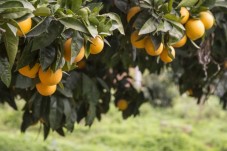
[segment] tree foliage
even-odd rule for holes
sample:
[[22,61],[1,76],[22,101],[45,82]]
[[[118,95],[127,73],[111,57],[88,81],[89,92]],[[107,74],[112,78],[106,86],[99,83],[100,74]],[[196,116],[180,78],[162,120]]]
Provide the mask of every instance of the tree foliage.
[[[139,106],[148,101],[152,102],[159,97],[165,105],[171,105],[170,97],[163,97],[160,92],[166,89],[162,86],[150,86],[146,83],[139,87],[135,85],[137,76],[130,75],[130,68],[137,74],[147,71],[151,74],[160,74],[167,68],[169,72],[168,78],[179,86],[180,93],[190,92],[190,96],[197,98],[199,102],[203,102],[211,95],[217,95],[225,108],[227,103],[225,83],[226,79],[227,59],[226,47],[227,43],[227,16],[226,12],[227,2],[219,0],[106,0],[12,0],[1,0],[0,5],[0,98],[1,103],[6,102],[16,110],[15,98],[19,96],[25,100],[23,119],[20,131],[25,132],[28,127],[39,121],[43,125],[44,139],[48,136],[51,129],[64,136],[64,130],[73,131],[75,122],[85,121],[86,125],[91,126],[95,119],[101,120],[101,115],[108,112],[111,101],[114,100],[115,106],[120,99],[128,100],[128,106],[122,113],[123,118],[139,115]],[[206,31],[202,38],[195,41],[189,39],[183,47],[177,48],[175,58],[171,53],[170,47],[185,35],[185,27],[180,23],[182,18],[180,11],[180,7],[186,7],[190,13],[190,18],[199,19],[199,12],[209,10],[213,13],[215,20],[215,26]],[[38,62],[43,71],[50,69],[54,72],[61,68],[63,72],[63,76],[54,94],[49,96],[43,96],[36,91],[36,84],[40,82],[39,77],[29,78],[19,73],[18,70],[26,66],[32,67]],[[152,39],[155,51],[162,44],[167,48],[169,56],[174,61],[167,64],[162,62],[159,57],[149,56],[144,49],[136,48],[131,44],[130,35],[137,30],[139,34],[137,42],[144,38]],[[90,54],[90,48],[93,43],[92,39],[98,36],[105,41],[104,50],[98,54]],[[32,29],[23,36],[17,36],[17,30],[24,31],[18,24],[28,18],[32,18]],[[64,57],[64,47],[65,41],[72,37],[70,60],[66,61]],[[127,11],[136,6],[141,10],[127,22]],[[85,50],[85,58],[79,62],[73,62],[83,46]]]

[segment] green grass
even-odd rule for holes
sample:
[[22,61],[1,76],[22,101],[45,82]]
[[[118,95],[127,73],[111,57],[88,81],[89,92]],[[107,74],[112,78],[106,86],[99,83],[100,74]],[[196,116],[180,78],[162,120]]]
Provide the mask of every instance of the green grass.
[[[184,96],[175,98],[175,105],[171,108],[167,109],[153,108],[148,104],[144,104],[141,108],[141,115],[137,117],[132,117],[126,120],[121,119],[121,113],[113,106],[111,107],[110,112],[106,115],[104,115],[101,122],[96,121],[91,128],[84,126],[83,121],[79,124],[75,125],[75,129],[73,133],[67,133],[65,138],[59,136],[55,133],[51,133],[47,140],[43,141],[42,133],[38,132],[40,126],[39,124],[29,129],[25,134],[21,134],[19,130],[22,112],[20,110],[15,112],[6,105],[1,106],[0,113],[3,116],[0,116],[0,151],[23,151],[27,150],[32,151],[124,151],[204,151],[227,151],[227,124],[226,120],[227,114],[224,110],[223,112],[216,98],[212,96],[206,105],[200,106],[196,105],[196,101]],[[23,104],[20,100],[18,104]]]

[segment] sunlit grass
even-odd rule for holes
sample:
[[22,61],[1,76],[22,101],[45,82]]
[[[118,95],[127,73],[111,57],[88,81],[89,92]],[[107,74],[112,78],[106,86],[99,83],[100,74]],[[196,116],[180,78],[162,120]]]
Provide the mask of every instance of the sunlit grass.
[[[19,130],[22,115],[21,108],[16,112],[9,108],[7,105],[1,106],[0,115],[0,150],[15,151],[29,150],[33,151],[123,151],[121,150],[128,151],[227,151],[227,123],[225,120],[227,116],[227,112],[223,111],[218,103],[217,98],[213,97],[204,105],[197,105],[195,100],[194,100],[185,96],[175,98],[174,104],[173,108],[163,109],[151,107],[149,104],[144,104],[141,108],[141,114],[137,117],[131,117],[125,121],[121,117],[121,112],[117,110],[114,106],[111,106],[110,112],[102,117],[102,122],[95,121],[91,128],[84,126],[83,122],[75,125],[75,129],[73,133],[66,132],[66,137],[64,138],[52,132],[46,141],[43,141],[42,131],[39,135],[40,124],[38,124],[32,128],[29,128],[25,134],[21,134]],[[19,106],[22,107],[23,101],[19,101]]]

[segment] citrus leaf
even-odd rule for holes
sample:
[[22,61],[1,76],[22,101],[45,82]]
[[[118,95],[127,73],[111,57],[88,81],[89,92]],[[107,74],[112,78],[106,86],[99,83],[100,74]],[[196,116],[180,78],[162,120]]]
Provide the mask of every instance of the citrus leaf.
[[50,97],[50,112],[49,117],[50,123],[50,127],[55,130],[61,127],[61,121],[63,117],[64,107],[62,102],[62,98],[58,97],[57,97],[53,95],[53,96]]
[[32,28],[32,31],[31,29],[27,35],[26,33],[26,37],[34,37],[39,35],[43,33],[48,29],[49,25],[53,19],[52,17],[46,17],[46,18],[39,22],[36,26]]
[[185,30],[184,26],[180,23],[169,19],[165,19],[168,21],[174,26],[175,26],[183,30]]
[[102,15],[103,16],[108,16],[111,20],[116,21],[116,22],[118,26],[119,27],[115,27],[112,29],[118,29],[119,32],[123,35],[125,35],[124,28],[120,18],[118,14],[114,13],[107,13]]
[[34,11],[33,12],[34,15],[37,16],[50,16],[51,14],[51,12],[49,8],[47,7],[40,7],[38,8]]
[[39,56],[40,56],[39,58],[40,64],[43,70],[44,70],[48,69],[53,62],[54,62],[56,54],[56,50],[54,46],[52,45],[48,46],[44,48],[41,48],[39,52]]
[[28,88],[34,85],[33,80],[33,79],[26,77],[20,74],[18,74],[16,78],[15,87],[15,88],[19,88],[24,89]]
[[17,1],[8,1],[6,2],[0,3],[0,9],[8,8],[17,7],[23,7],[23,4],[21,2]]
[[64,26],[59,22],[54,20],[53,19],[47,29],[47,31],[43,33],[38,36],[33,38],[32,41],[33,43],[32,44],[31,51],[34,51],[45,47],[49,45],[63,32],[64,28]]
[[146,21],[142,27],[139,32],[139,35],[150,33],[156,30],[156,29],[158,25],[157,21],[152,17],[153,18],[150,18]]
[[20,18],[26,15],[27,14],[31,14],[32,12],[30,9],[26,8],[9,8],[7,9],[6,9],[0,13],[0,14],[3,19],[15,19]]
[[66,17],[64,18],[60,18],[59,20],[65,27],[70,28],[74,30],[82,32],[87,34],[89,33],[87,29],[83,23],[79,20],[71,17]]
[[178,5],[176,8],[185,7],[191,7],[195,5],[198,1],[199,0],[182,0]]
[[9,24],[7,24],[3,27],[5,27],[6,31],[4,34],[4,42],[8,57],[11,68],[12,68],[13,65],[15,60],[18,49],[18,46],[19,40],[18,36],[15,36],[14,32],[15,33],[17,29],[13,26]]
[[82,0],[71,0],[71,10],[74,12],[80,8],[82,4]]
[[11,68],[10,64],[7,59],[8,58],[3,57],[5,58],[0,57],[0,77],[2,82],[8,87],[10,86],[11,80],[11,75],[12,77],[11,72]]
[[36,60],[37,57],[39,53],[39,51],[32,51],[31,53],[31,47],[32,43],[26,43],[26,45],[23,50],[21,55],[17,64],[17,69],[15,70],[17,70],[25,66],[30,64],[31,63],[35,60]]

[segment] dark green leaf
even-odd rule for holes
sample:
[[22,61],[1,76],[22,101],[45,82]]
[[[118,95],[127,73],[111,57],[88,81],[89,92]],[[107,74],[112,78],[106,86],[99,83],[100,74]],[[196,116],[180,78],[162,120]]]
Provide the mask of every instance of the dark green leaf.
[[34,27],[33,27],[31,31],[30,30],[28,34],[26,34],[26,37],[34,37],[39,35],[45,32],[48,28],[50,23],[53,19],[52,17],[47,17],[41,21]]
[[32,44],[31,51],[37,50],[48,46],[63,32],[64,27],[60,22],[53,20],[50,24],[46,32],[43,33],[38,36],[33,38],[32,41],[33,43]]
[[62,101],[62,99],[58,97],[53,95],[50,100],[51,101],[50,104],[50,115],[49,113],[50,127],[55,130],[56,130],[61,127],[61,122],[63,117],[64,107]]
[[4,58],[0,57],[0,77],[3,83],[8,87],[10,86],[11,82],[11,75],[12,77],[11,72],[11,67],[9,62],[8,62],[7,58]]
[[49,68],[52,63],[53,63],[55,59],[56,53],[55,47],[52,45],[48,46],[44,48],[41,48],[39,52],[39,56],[40,56],[39,58],[40,64],[43,70],[45,70]]
[[[6,31],[4,34],[4,41],[5,47],[7,51],[7,56],[8,54],[9,62],[11,67],[11,69],[13,65],[15,60],[18,49],[19,38],[17,36],[16,37],[14,33],[15,33],[17,29],[11,25],[9,24],[8,23],[5,27]],[[12,29],[13,27],[13,31]]]
[[19,88],[24,89],[28,88],[34,85],[33,79],[26,77],[20,74],[18,74],[16,78],[15,88]]

